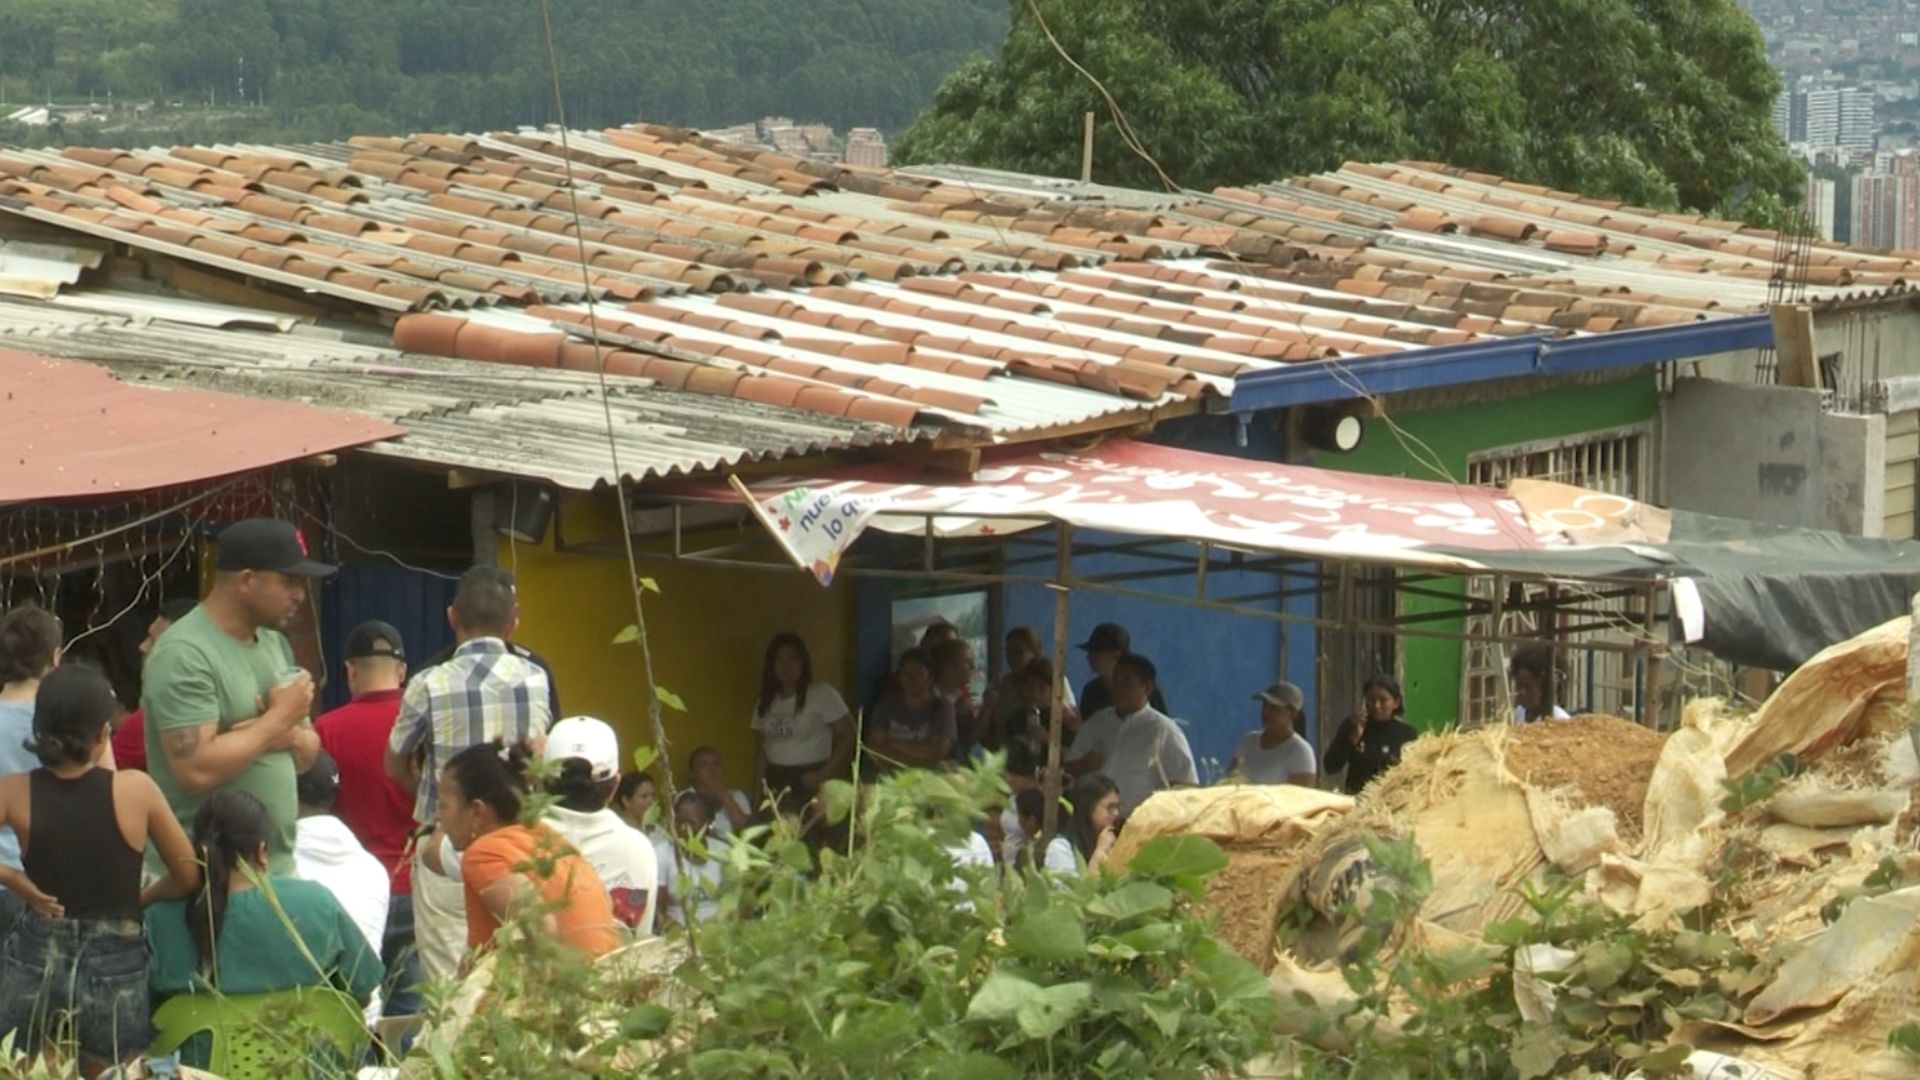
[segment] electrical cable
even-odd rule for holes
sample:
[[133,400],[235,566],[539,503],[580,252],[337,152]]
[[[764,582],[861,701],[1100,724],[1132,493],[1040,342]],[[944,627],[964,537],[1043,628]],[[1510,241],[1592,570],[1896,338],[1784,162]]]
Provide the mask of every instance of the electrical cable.
[[622,540],[632,594],[637,640],[642,658],[654,746],[667,791],[675,791],[669,742],[666,734],[646,621],[626,474],[622,466],[606,376],[607,350],[600,337],[595,294],[585,242],[583,218],[578,204],[578,193],[550,10],[550,0],[541,0],[540,9],[561,145],[571,215],[588,316],[588,327],[596,361],[595,369],[598,392],[603,413],[621,525]]

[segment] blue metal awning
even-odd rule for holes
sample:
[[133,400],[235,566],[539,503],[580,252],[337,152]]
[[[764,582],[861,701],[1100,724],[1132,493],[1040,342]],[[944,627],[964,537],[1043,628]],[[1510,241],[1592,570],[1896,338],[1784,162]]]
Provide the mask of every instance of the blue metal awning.
[[1771,318],[1760,314],[1574,337],[1539,334],[1354,359],[1312,361],[1238,377],[1230,401],[1230,412],[1243,413],[1529,376],[1550,376],[1639,367],[1772,346]]

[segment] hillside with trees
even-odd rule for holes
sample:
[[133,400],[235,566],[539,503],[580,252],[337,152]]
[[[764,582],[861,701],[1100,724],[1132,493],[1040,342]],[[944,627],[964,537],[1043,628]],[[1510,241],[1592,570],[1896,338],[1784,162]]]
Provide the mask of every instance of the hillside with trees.
[[[1442,161],[1648,206],[1736,212],[1762,218],[1798,194],[1800,172],[1768,122],[1779,83],[1752,18],[1732,0],[1078,0],[1046,0],[1036,5],[1063,50],[1103,83],[1142,145],[1177,183],[1192,187],[1251,182],[1332,167],[1343,160],[1420,159]],[[947,78],[928,111],[893,145],[895,161],[958,161],[1059,175],[1079,173],[1083,112],[1098,114],[1095,178],[1114,183],[1161,187],[1155,169],[1124,143],[1107,98],[1062,58],[1025,0],[1012,0],[1012,24],[999,60],[977,58]]]
[[[151,101],[229,118],[256,138],[326,138],[354,133],[434,129],[473,130],[552,122],[556,113],[538,0],[0,0],[0,101]],[[775,114],[844,126],[903,127],[927,103],[940,80],[971,56],[996,49],[1007,28],[1007,0],[551,0],[551,14],[569,121],[600,126],[636,120],[715,127]]]

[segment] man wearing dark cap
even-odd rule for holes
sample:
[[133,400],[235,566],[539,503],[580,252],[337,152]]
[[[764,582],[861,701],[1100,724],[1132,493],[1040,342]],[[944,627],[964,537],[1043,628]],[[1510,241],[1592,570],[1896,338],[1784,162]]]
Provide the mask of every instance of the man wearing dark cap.
[[406,653],[400,633],[387,622],[368,621],[353,628],[344,645],[344,668],[351,701],[321,716],[314,724],[324,750],[338,764],[339,788],[332,811],[386,871],[391,901],[386,910],[384,933],[370,943],[378,949],[396,988],[385,1002],[389,1015],[408,1015],[418,1011],[418,972],[411,953],[414,940],[411,870],[407,847],[414,825],[414,801],[385,772],[384,756],[400,705],[407,672]]
[[309,580],[331,575],[335,568],[311,559],[299,531],[289,522],[259,517],[233,524],[219,534],[216,582],[206,598],[167,630],[154,645],[143,674],[142,704],[147,730],[148,769],[182,822],[189,822],[208,794],[223,789],[243,790],[259,799],[269,814],[268,853],[271,872],[290,874],[297,808],[296,777],[319,752],[319,741],[307,720],[315,689],[311,676],[297,665],[284,630],[306,599]]
[[[1096,626],[1086,641],[1077,646],[1086,653],[1089,665],[1096,675],[1083,687],[1080,697],[1080,715],[1090,720],[1113,704],[1109,684],[1116,661],[1131,650],[1130,634],[1125,627],[1114,623],[1103,623]],[[1164,696],[1156,685],[1152,692],[1150,704],[1158,713],[1167,714],[1167,706]]]

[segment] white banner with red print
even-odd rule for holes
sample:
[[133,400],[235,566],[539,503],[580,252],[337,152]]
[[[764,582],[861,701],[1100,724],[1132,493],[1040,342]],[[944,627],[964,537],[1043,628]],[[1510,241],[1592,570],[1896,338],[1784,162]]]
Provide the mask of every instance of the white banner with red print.
[[[1116,439],[1088,452],[1026,452],[987,458],[969,480],[898,462],[846,467],[810,476],[797,475],[731,483],[796,564],[828,584],[844,552],[866,528],[945,537],[981,537],[1024,531],[1060,521],[1084,529],[1203,542],[1237,550],[1472,569],[1474,552],[1544,550],[1567,543],[1564,533],[1536,528],[1519,502],[1500,490],[1343,472],[1232,457]],[[729,499],[727,489],[711,485],[684,492],[702,498]]]

